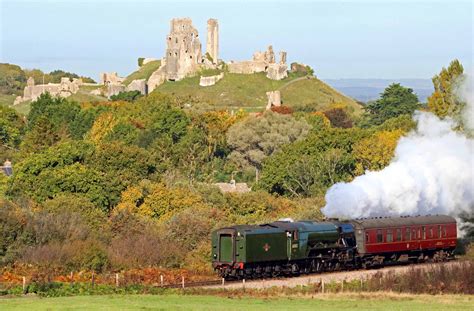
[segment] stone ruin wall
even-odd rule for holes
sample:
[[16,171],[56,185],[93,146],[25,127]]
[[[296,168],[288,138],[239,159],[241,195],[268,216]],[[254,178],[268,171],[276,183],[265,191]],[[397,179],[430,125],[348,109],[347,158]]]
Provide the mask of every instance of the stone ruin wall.
[[201,61],[201,44],[199,38],[198,31],[193,27],[191,19],[187,18],[180,19],[172,19],[170,24],[171,30],[167,38],[167,47],[165,56],[166,60],[166,78],[169,80],[180,80],[187,76],[195,73],[199,69],[198,65]]
[[218,22],[216,19],[209,19],[207,23],[207,37],[206,52],[212,59],[212,63],[214,64],[218,64],[219,39]]
[[277,91],[272,91],[266,92],[267,97],[268,101],[267,103],[266,110],[270,110],[271,108],[272,107],[277,106],[275,107],[281,106],[281,96],[280,91],[276,90]]
[[228,68],[230,73],[246,74],[250,74],[262,72],[267,72],[267,78],[274,80],[279,80],[283,79],[288,76],[287,72],[287,68],[286,59],[287,53],[283,51],[280,52],[280,59],[278,64],[276,61],[275,54],[271,45],[264,52],[258,51],[254,53],[252,60],[243,61],[237,62],[232,62],[228,63]]
[[[195,75],[201,68],[209,69],[213,69],[217,68],[219,47],[218,42],[219,37],[218,30],[218,21],[215,19],[208,19],[206,51],[211,57],[211,61],[202,55],[202,48],[197,29],[192,24],[192,20],[188,18],[175,18],[170,23],[170,32],[166,39],[166,43],[167,47],[159,69],[152,73],[147,82],[148,92],[152,91],[158,86],[168,80],[177,81],[189,76]],[[204,79],[205,83],[213,83]]]
[[121,84],[126,79],[118,76],[117,72],[105,72],[100,74],[100,82],[102,85],[113,84]]
[[201,76],[199,85],[202,86],[210,86],[214,85],[225,76],[223,72],[218,75],[211,76],[205,77]]
[[38,99],[42,93],[49,93],[55,97],[59,96],[64,98],[76,93],[81,85],[83,85],[82,79],[75,78],[71,81],[69,77],[62,77],[60,83],[52,83],[36,85],[34,80],[31,76],[27,81],[27,86],[25,87],[23,96],[19,96],[15,99],[14,104],[15,105],[19,104],[26,101],[34,101]]

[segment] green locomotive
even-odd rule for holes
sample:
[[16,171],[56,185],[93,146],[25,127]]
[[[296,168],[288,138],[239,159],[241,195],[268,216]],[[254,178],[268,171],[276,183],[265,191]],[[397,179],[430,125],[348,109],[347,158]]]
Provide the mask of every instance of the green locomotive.
[[343,263],[347,266],[353,264],[355,243],[353,230],[351,225],[342,223],[303,221],[298,222],[286,221],[279,221],[260,225],[238,225],[220,229],[212,232],[212,255],[213,267],[224,278],[238,278],[265,277],[314,272],[332,269]]

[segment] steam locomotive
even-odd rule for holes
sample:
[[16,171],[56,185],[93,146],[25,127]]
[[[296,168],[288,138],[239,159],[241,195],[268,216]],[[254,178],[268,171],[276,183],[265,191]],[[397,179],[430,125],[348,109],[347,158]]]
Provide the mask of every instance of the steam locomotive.
[[324,222],[283,220],[259,225],[239,225],[222,228],[212,232],[212,265],[219,275],[227,279],[286,276],[344,269],[355,269],[382,266],[387,264],[432,261],[445,261],[453,258],[457,237],[457,227],[455,218],[445,215],[402,217],[384,217],[341,221],[337,220]]

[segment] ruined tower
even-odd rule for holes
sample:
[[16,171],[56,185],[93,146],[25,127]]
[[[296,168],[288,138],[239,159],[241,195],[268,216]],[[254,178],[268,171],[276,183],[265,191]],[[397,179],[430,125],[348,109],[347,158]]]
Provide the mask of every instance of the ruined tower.
[[218,54],[219,42],[218,21],[215,19],[209,19],[207,22],[207,40],[206,51],[212,59],[212,64],[217,64],[218,62]]
[[197,71],[198,69],[198,65],[202,58],[201,51],[201,44],[199,38],[198,31],[193,27],[191,18],[177,18],[171,20],[170,27],[170,33],[167,38],[166,61],[166,78],[169,80],[179,80]]

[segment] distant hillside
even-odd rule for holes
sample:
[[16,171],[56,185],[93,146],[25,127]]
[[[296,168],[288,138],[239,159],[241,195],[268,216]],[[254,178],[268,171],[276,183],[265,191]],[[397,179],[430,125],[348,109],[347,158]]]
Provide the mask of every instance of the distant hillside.
[[314,77],[303,77],[292,74],[289,77],[279,81],[271,80],[266,77],[265,73],[247,74],[232,74],[226,72],[224,78],[212,86],[203,87],[199,85],[199,76],[192,77],[173,82],[168,81],[158,87],[155,91],[187,97],[192,97],[200,101],[219,108],[242,108],[260,110],[266,106],[267,102],[266,92],[274,90],[281,90],[283,104],[292,107],[312,107],[314,110],[323,109],[333,103],[339,103],[346,104],[353,113],[358,114],[360,111],[360,105],[350,98],[340,93],[322,81]]
[[433,93],[433,87],[431,79],[324,79],[325,82],[345,94],[361,102],[365,102],[378,99],[380,95],[386,87],[392,83],[399,83],[404,86],[412,88],[421,102],[426,102],[428,97]]

